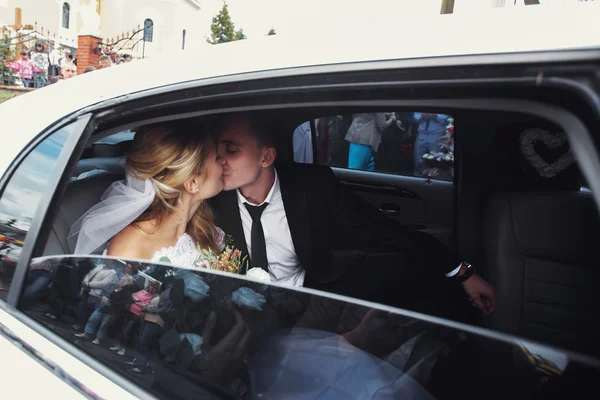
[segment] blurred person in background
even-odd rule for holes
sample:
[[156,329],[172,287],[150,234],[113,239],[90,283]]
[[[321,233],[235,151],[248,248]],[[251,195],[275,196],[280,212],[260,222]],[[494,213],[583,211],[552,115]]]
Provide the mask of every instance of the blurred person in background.
[[99,58],[99,63],[100,69],[102,69],[107,68],[112,66],[112,61],[110,57],[106,55],[104,55]]
[[62,67],[60,72],[63,79],[69,79],[77,75],[77,68],[73,63],[69,62],[63,64],[63,67]]
[[50,66],[50,62],[49,57],[44,48],[44,44],[40,41],[37,41],[34,48],[32,49],[30,57],[32,61],[39,71],[33,75],[34,79],[33,83],[35,88],[39,88],[47,85],[48,81],[48,70]]
[[21,59],[11,64],[7,64],[14,72],[19,72],[19,76],[22,82],[24,87],[28,88],[33,87],[33,74],[36,72],[41,72],[41,70],[35,66],[35,64],[29,58],[27,50],[23,50],[21,53]]
[[348,168],[366,170],[371,171],[375,171],[375,153],[377,153],[379,146],[382,140],[382,133],[393,124],[398,124],[395,115],[392,113],[388,115],[385,113],[367,113],[363,114],[357,114],[353,115],[353,120],[345,138],[350,144],[348,156]]

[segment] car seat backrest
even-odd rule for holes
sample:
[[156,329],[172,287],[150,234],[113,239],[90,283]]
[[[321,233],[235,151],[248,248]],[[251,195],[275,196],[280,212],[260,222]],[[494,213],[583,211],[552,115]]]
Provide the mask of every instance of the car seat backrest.
[[[579,178],[576,162],[571,162],[563,168],[545,169],[536,168],[519,148],[525,142],[529,143],[528,151],[535,151],[534,158],[541,153],[548,160],[540,159],[549,164],[568,153],[568,147],[553,154],[543,145],[553,137],[544,137],[545,133],[535,133],[541,139],[530,144],[520,132],[511,132],[512,154],[507,141],[498,145],[498,151],[510,155],[503,166],[507,173],[501,187],[488,196],[484,209],[482,223],[482,253],[485,276],[495,286],[499,305],[496,313],[487,321],[490,328],[575,350],[590,351],[594,349],[599,354],[600,345],[596,339],[600,333],[600,292],[595,288],[600,280],[600,266],[596,254],[600,236],[600,217],[591,192],[579,191]],[[554,171],[553,176],[548,176],[548,171]]]
[[103,174],[92,175],[86,178],[71,182],[66,191],[54,221],[51,232],[44,250],[44,255],[70,254],[71,252],[67,243],[67,237],[71,227],[87,210],[100,201],[102,195],[111,184],[116,181],[124,178],[124,174],[108,173],[101,173]]

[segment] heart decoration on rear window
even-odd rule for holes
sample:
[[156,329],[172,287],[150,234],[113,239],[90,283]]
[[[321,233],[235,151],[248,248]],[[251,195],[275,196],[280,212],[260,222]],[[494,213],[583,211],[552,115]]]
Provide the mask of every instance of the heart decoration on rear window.
[[520,138],[520,148],[521,152],[525,158],[539,174],[543,178],[552,178],[568,168],[574,163],[574,157],[570,147],[556,159],[552,162],[546,161],[539,153],[539,147],[536,142],[541,142],[546,146],[550,153],[554,153],[558,149],[563,146],[568,146],[567,136],[565,132],[553,133],[537,128],[532,129],[528,129],[522,132]]

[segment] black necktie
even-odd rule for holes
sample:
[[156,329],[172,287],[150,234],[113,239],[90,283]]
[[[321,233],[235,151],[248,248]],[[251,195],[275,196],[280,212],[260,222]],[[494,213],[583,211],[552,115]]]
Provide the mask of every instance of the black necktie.
[[261,216],[268,203],[264,203],[260,206],[253,206],[245,202],[244,204],[252,218],[251,237],[251,266],[262,268],[268,272],[268,264],[266,252],[266,246],[263,228],[261,222]]

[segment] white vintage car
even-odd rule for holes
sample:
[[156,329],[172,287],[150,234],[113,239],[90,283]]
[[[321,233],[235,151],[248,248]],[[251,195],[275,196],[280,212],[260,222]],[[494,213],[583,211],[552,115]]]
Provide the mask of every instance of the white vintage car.
[[[350,35],[344,43],[333,40],[312,44],[275,39],[220,45],[189,58],[179,55],[160,60],[145,60],[90,73],[18,97],[0,105],[2,127],[0,155],[0,232],[17,257],[4,264],[0,276],[0,372],[3,397],[191,399],[202,398],[368,398],[497,398],[600,397],[597,380],[600,375],[600,271],[597,253],[600,223],[600,49],[597,15],[578,14],[579,31],[576,36],[540,20],[533,33],[527,20],[473,21],[469,33],[459,19],[443,19],[448,37],[412,35],[406,42],[400,37]],[[109,184],[124,177],[123,160],[137,128],[150,123],[216,116],[237,111],[266,114],[282,138],[278,154],[287,161],[330,166],[341,184],[404,226],[430,234],[458,252],[495,286],[498,299],[497,313],[471,326],[429,315],[309,289],[260,283],[226,274],[134,260],[117,260],[100,254],[89,257],[73,255],[65,238],[72,223],[98,201]],[[102,339],[81,336],[81,278],[99,264],[119,272],[129,262],[139,266],[138,290],[155,281],[174,289],[176,280],[199,279],[211,288],[202,302],[187,297],[160,317],[174,323],[159,334],[148,353],[139,346],[145,327],[138,327],[124,347],[118,342],[121,321],[116,317]],[[222,337],[235,324],[232,309],[240,309],[255,337],[238,365],[224,359],[209,360],[203,356],[201,335],[208,305],[223,308]],[[374,113],[400,121],[382,132],[382,142],[369,165],[349,168],[346,133],[355,115]],[[338,314],[314,316],[317,328],[302,325],[309,303],[330,305]],[[262,300],[258,306],[235,301],[232,294],[242,286]],[[421,113],[437,114],[438,131],[414,116]],[[366,265],[371,274],[378,265]],[[141,356],[147,360],[137,369]],[[364,340],[354,340],[358,331]]]

